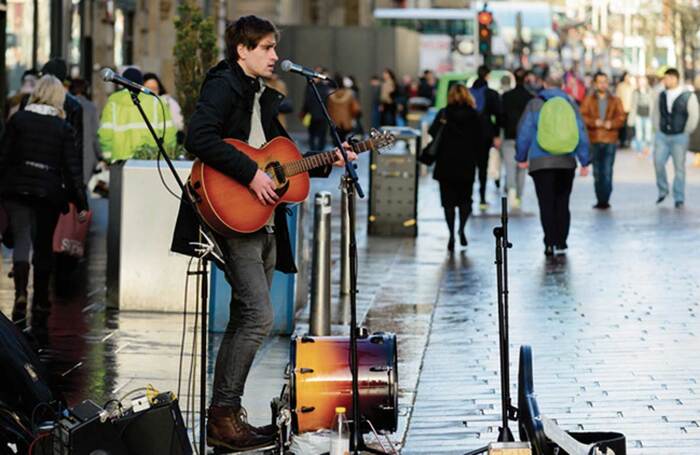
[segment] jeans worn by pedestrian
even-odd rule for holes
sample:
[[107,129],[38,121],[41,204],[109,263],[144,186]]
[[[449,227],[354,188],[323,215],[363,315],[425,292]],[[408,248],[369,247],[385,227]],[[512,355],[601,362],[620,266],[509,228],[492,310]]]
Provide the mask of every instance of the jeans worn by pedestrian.
[[594,143],[591,145],[595,192],[598,204],[608,204],[612,192],[613,170],[616,151],[616,144]]
[[685,192],[685,169],[686,155],[689,138],[688,134],[682,133],[680,134],[668,135],[661,132],[657,132],[655,137],[654,158],[657,186],[659,194],[659,198],[663,198],[669,194],[669,187],[666,170],[666,164],[669,158],[672,158],[674,168],[673,191],[673,198],[676,203],[683,203]]
[[517,198],[522,198],[527,170],[519,168],[516,159],[515,161],[516,150],[515,146],[516,144],[514,139],[503,140],[501,148],[505,165],[506,175],[506,190],[509,195],[513,189]]
[[534,182],[540,210],[540,218],[544,233],[544,240],[545,246],[566,249],[570,225],[570,219],[569,202],[573,184],[575,169],[542,169],[531,173]]
[[273,315],[270,291],[276,259],[276,246],[274,233],[267,233],[264,229],[252,234],[243,234],[227,239],[227,244],[229,251],[229,265],[232,276],[227,278],[232,288],[232,296],[230,306],[230,319],[226,328],[217,356],[213,388],[212,405],[225,407],[240,408],[245,382],[258,349],[271,330],[273,323]]
[[633,142],[633,146],[636,152],[641,153],[646,149],[650,148],[653,142],[652,124],[650,116],[641,116],[637,115],[635,122],[635,136]]

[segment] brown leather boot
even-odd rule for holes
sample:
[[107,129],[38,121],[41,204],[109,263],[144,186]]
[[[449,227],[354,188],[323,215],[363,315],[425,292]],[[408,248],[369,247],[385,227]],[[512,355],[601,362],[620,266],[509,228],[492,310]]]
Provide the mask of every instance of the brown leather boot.
[[265,447],[272,445],[275,439],[274,437],[262,435],[254,431],[253,427],[248,424],[245,420],[245,412],[242,407],[236,412],[231,407],[214,406],[209,407],[207,427],[207,444],[211,447],[219,449],[226,449],[233,452],[250,450]]
[[250,425],[247,420],[247,411],[242,407],[240,409],[241,420],[253,431],[260,435],[271,437],[276,437],[278,433],[278,429],[277,425],[273,424],[257,427]]

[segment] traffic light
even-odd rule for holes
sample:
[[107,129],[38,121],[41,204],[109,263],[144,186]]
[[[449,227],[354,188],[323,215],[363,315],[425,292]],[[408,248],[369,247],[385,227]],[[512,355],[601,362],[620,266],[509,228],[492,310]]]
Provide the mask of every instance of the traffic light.
[[491,45],[493,17],[492,13],[488,11],[480,11],[478,14],[478,45],[479,53],[485,56],[491,55]]

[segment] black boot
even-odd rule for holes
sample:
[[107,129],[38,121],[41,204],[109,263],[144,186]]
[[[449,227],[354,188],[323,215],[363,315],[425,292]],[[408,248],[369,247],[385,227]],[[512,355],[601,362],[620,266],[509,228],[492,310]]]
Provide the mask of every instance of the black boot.
[[27,295],[27,289],[29,270],[30,266],[28,262],[15,262],[13,265],[13,276],[15,288],[15,299],[12,314],[12,321],[23,326],[26,319]]
[[47,319],[50,312],[49,290],[50,270],[38,270],[35,266],[33,275],[34,279],[33,286],[34,290],[32,302],[32,317],[43,320]]

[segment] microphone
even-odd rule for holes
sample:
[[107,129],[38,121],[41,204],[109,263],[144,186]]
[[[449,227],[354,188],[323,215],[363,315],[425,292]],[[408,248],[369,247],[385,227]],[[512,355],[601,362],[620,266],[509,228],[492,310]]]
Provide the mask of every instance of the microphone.
[[307,77],[316,78],[323,80],[329,80],[328,76],[317,72],[312,69],[303,66],[292,62],[289,60],[283,60],[280,65],[281,69],[286,72],[292,72],[300,74]]
[[105,68],[101,73],[102,79],[106,82],[111,82],[121,86],[133,92],[141,92],[148,95],[155,95],[155,93],[149,89],[117,74],[109,68]]

